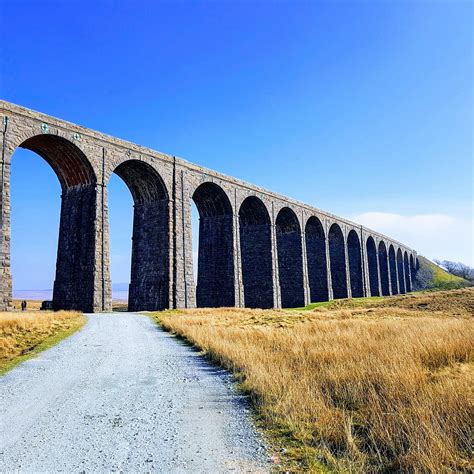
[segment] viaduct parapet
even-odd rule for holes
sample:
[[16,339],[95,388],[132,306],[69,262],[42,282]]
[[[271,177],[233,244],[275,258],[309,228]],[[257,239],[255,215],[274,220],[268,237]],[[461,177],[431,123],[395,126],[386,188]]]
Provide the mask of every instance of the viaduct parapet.
[[[62,187],[59,238],[53,300],[55,309],[76,309],[88,312],[111,311],[112,299],[109,265],[109,242],[107,184],[113,172],[119,175],[130,189],[134,202],[131,277],[129,293],[129,310],[159,310],[171,308],[218,307],[256,307],[265,308],[298,307],[314,302],[339,298],[397,294],[411,291],[412,279],[417,263],[416,252],[401,243],[350,221],[258,187],[171,156],[0,100],[1,152],[0,195],[0,310],[12,307],[12,285],[10,258],[10,165],[13,153],[19,147],[31,150],[46,160],[56,173]],[[195,202],[200,216],[197,286],[194,282],[191,225],[191,199]]]

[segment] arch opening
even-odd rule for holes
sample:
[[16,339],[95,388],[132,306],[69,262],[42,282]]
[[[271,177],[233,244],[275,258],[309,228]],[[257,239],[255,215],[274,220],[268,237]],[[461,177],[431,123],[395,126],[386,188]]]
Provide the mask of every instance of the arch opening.
[[410,270],[408,255],[406,251],[404,253],[404,263],[405,283],[405,288],[406,292],[411,292]]
[[348,294],[346,271],[345,250],[345,246],[344,237],[341,229],[338,224],[333,224],[330,228],[328,237],[329,241],[330,263],[333,294],[334,299],[347,298]]
[[195,191],[192,198],[198,210],[199,216],[199,225],[198,266],[196,292],[196,302],[198,307],[231,307],[235,305],[235,300],[233,244],[233,212],[231,204],[224,190],[215,183],[207,182],[200,185]]
[[398,249],[397,252],[397,267],[398,273],[399,291],[402,295],[406,293],[405,282],[404,269],[402,253],[400,249]]
[[326,247],[326,240],[324,230],[320,221],[317,217],[313,216],[308,219],[306,224],[305,233],[307,256],[308,274],[311,302],[318,302],[329,300],[328,289],[327,268]]
[[393,245],[389,245],[389,266],[391,286],[392,291],[392,295],[400,294],[399,293],[398,286],[397,273],[395,253]]
[[414,258],[413,254],[410,254],[409,261],[410,259],[411,278],[410,284],[411,288],[411,290],[413,290],[413,286],[415,283],[417,268],[417,259]]
[[[60,204],[61,186],[56,174],[49,164],[35,153],[25,149],[17,148],[11,158],[10,175],[10,205],[12,211],[10,221],[10,248],[11,280],[13,300],[28,300],[33,299],[52,300],[55,275],[58,244],[58,232],[60,220]],[[4,277],[0,266],[0,286],[8,282]],[[0,303],[4,302],[0,295]]]
[[277,248],[279,271],[279,277],[282,307],[287,308],[304,306],[303,266],[301,233],[301,229],[296,214],[289,207],[283,207],[277,215],[276,224]]
[[351,292],[352,297],[364,297],[363,278],[362,261],[360,240],[357,234],[354,230],[351,230],[348,235],[347,243],[348,245],[349,272],[350,276]]
[[242,202],[239,212],[239,222],[241,257],[242,273],[244,292],[244,303],[246,307],[259,308],[273,308],[273,282],[271,236],[271,223],[269,214],[263,202],[255,196],[249,196]]
[[92,166],[88,159],[78,146],[65,138],[55,135],[44,134],[31,137],[20,144],[18,148],[29,150],[40,156],[48,163],[55,173],[59,181],[62,190],[58,242],[57,246],[55,278],[53,286],[53,309],[78,310],[88,312],[94,311],[96,302],[95,297],[95,249],[97,206],[96,177]]
[[383,296],[390,296],[390,288],[389,271],[388,258],[387,251],[385,243],[381,241],[378,248],[378,256],[380,276],[381,288]]
[[74,187],[91,185],[96,183],[96,178],[92,166],[87,158],[84,154],[75,144],[64,138],[56,135],[46,134],[32,136],[19,145],[20,148],[27,149],[34,152],[43,158],[54,170],[61,184],[63,191]]
[[115,168],[114,173],[122,179],[130,191],[134,204],[130,279],[128,299],[128,311],[161,310],[169,308],[170,281],[169,272],[169,201],[167,189],[160,175],[151,165],[139,160],[129,160],[122,163]]
[[380,296],[379,283],[378,264],[376,247],[374,239],[370,236],[369,236],[366,243],[367,252],[367,256],[369,276],[370,292],[371,296]]

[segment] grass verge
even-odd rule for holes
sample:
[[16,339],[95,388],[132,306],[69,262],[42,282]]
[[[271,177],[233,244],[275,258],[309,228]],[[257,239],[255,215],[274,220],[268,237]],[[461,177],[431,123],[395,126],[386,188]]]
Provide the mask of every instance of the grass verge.
[[[322,308],[333,309],[337,308],[340,304],[340,300],[333,300],[329,301],[311,303],[305,307],[295,308],[286,308],[286,310],[291,311],[302,311],[313,310],[317,308]],[[343,300],[353,307],[358,306],[364,306],[365,304],[370,302],[382,300],[384,297],[375,296],[373,297],[366,297],[349,299]]]
[[79,329],[84,325],[86,319],[81,313],[61,311],[57,312],[20,312],[0,313],[0,376],[20,363],[53,346]]
[[444,292],[412,294],[363,302],[348,300],[334,302],[331,307],[317,307],[313,310],[290,311],[230,309],[203,309],[160,313],[155,316],[163,327],[203,350],[211,360],[233,372],[251,398],[259,421],[280,456],[283,469],[291,471],[352,471],[361,472],[406,471],[413,472],[468,471],[474,467],[470,445],[473,418],[474,332],[474,289],[465,289]]

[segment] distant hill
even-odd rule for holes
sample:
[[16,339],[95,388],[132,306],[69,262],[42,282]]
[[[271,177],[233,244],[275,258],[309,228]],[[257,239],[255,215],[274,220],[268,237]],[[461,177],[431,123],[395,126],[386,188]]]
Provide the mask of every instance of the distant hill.
[[450,274],[423,256],[418,256],[419,266],[413,282],[413,291],[436,289],[443,290],[463,288],[473,285],[470,282],[460,277]]

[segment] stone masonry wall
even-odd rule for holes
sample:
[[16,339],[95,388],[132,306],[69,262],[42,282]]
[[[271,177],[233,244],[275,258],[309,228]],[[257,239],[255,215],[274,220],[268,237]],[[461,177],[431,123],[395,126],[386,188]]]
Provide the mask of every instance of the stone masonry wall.
[[312,302],[319,302],[329,300],[328,287],[327,270],[326,247],[326,240],[322,226],[318,220],[317,223],[306,227],[306,234],[307,260],[308,269],[309,283],[311,294],[310,298]]
[[[0,100],[1,148],[0,193],[0,310],[11,307],[12,291],[10,256],[10,162],[17,147],[29,148],[48,162],[57,174],[63,193],[54,301],[55,308],[75,308],[87,311],[107,311],[111,309],[111,296],[107,188],[108,181],[113,172],[123,178],[134,198],[135,208],[130,307],[134,309],[163,309],[167,307],[222,306],[301,306],[311,301],[375,293],[376,285],[383,294],[395,294],[410,286],[414,271],[407,262],[416,262],[416,252],[388,237],[321,210],[244,182],[195,165],[179,158],[161,153]],[[194,283],[191,219],[191,202],[194,198],[200,209],[200,240],[197,289]],[[243,225],[242,204],[251,196],[254,210],[263,208],[267,221]],[[279,225],[282,213],[291,213],[294,229]],[[307,224],[314,217],[321,223],[317,240]],[[348,238],[355,233],[360,247],[349,249]],[[368,252],[367,244],[369,236],[375,242],[376,254]],[[330,231],[335,224],[340,231],[335,240]],[[207,191],[200,195],[195,193],[199,188]],[[400,253],[401,264],[396,263]]]
[[129,293],[129,311],[160,310],[169,308],[169,278],[168,225],[168,200],[135,204],[134,213],[131,277]]
[[272,261],[271,242],[271,229],[269,224],[251,224],[240,226],[240,238],[244,296],[244,306],[252,308],[270,308],[274,307],[273,294]]
[[93,184],[88,186],[80,186],[66,190],[62,195],[61,212],[57,259],[56,276],[54,284],[53,299],[55,309],[80,310],[90,312],[94,311],[93,290],[94,286],[95,254],[96,245],[94,224],[96,216],[96,188]]
[[232,238],[233,220],[231,215],[218,215],[216,216],[202,216],[200,220],[198,277],[196,293],[197,305],[201,307],[235,306],[234,277],[233,242]]

